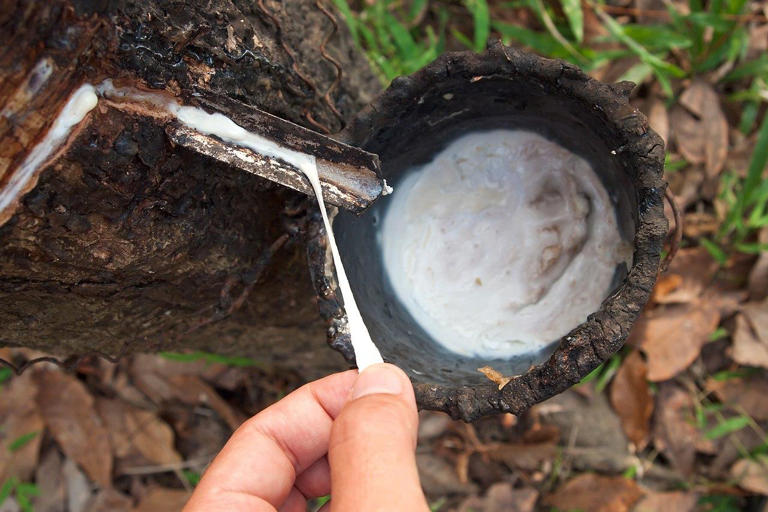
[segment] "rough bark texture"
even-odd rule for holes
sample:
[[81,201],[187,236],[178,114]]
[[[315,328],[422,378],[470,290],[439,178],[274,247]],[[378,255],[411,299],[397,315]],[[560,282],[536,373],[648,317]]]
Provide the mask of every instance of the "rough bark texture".
[[[306,196],[173,146],[158,122],[99,104],[59,154],[41,170],[5,220],[0,221],[0,345],[21,345],[67,355],[94,351],[113,356],[129,352],[189,348],[250,356],[274,362],[287,361],[313,375],[344,362],[325,346],[325,332],[307,270],[303,228],[307,211],[316,207]],[[7,185],[14,170],[43,135],[68,97],[81,83],[113,78],[130,85],[163,90],[193,105],[197,94],[232,98],[318,131],[337,132],[379,87],[342,24],[335,24],[320,1],[218,0],[202,3],[172,1],[82,0],[42,2],[2,0],[0,16],[0,187]]]
[[[619,197],[619,223],[634,240],[634,258],[627,275],[593,315],[557,342],[550,357],[520,366],[523,361],[470,359],[456,356],[419,337],[419,327],[411,324],[387,291],[375,242],[377,207],[358,219],[339,213],[334,228],[362,314],[385,359],[394,362],[410,373],[420,407],[440,410],[467,421],[496,412],[519,412],[572,386],[621,347],[653,287],[659,267],[660,252],[668,229],[662,202],[666,185],[663,179],[664,144],[640,112],[629,104],[628,97],[634,85],[627,82],[611,85],[593,80],[577,68],[562,61],[546,59],[496,43],[481,55],[468,52],[446,54],[413,75],[396,79],[389,88],[353,120],[344,136],[348,142],[380,155],[384,179],[395,177],[414,162],[427,162],[439,147],[463,131],[503,126],[541,131],[588,159],[611,193]],[[351,362],[355,361],[342,308],[337,300],[320,229],[309,230],[316,235],[310,247],[312,275],[333,335],[331,342]],[[476,370],[487,364],[513,378],[501,389]]]

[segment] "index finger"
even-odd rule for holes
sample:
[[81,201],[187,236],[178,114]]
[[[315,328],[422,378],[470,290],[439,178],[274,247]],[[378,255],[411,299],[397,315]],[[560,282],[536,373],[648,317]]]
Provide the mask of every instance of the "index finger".
[[356,370],[331,375],[305,385],[253,417],[240,426],[208,468],[184,511],[219,509],[225,505],[227,510],[274,510],[284,502],[294,484],[295,477],[327,453],[332,424],[344,405],[357,375]]

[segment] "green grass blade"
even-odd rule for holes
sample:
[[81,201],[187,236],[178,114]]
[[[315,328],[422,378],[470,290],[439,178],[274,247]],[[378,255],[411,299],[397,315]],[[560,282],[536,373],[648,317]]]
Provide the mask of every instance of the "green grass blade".
[[623,358],[618,354],[612,355],[607,364],[604,371],[597,379],[595,386],[595,391],[600,394],[605,389],[620,367]]
[[451,33],[453,37],[457,40],[463,45],[469,49],[474,49],[474,44],[472,40],[471,40],[459,30],[456,28],[451,28]]
[[651,53],[642,45],[626,34],[623,27],[609,15],[598,8],[595,11],[604,23],[606,27],[616,39],[623,43],[639,57],[644,62],[653,67],[660,79],[662,75],[669,74],[680,79],[687,74],[682,69],[675,65],[662,59]]
[[409,22],[413,22],[422,11],[426,8],[427,4],[427,0],[414,0],[411,4],[409,11]]
[[724,420],[710,430],[705,433],[705,438],[712,440],[720,438],[731,433],[742,429],[747,426],[752,422],[751,418],[744,416],[738,416]]
[[748,0],[726,0],[726,10],[728,14],[737,15],[742,13],[745,6]]
[[748,101],[743,104],[739,125],[739,129],[744,135],[748,135],[752,130],[756,122],[759,111],[760,104],[756,101]]
[[511,40],[516,41],[542,54],[555,57],[562,57],[568,55],[563,46],[550,35],[545,33],[533,31],[519,26],[501,22],[493,22],[492,26],[499,32],[507,44]]
[[187,469],[182,469],[182,474],[191,487],[196,487],[201,479],[201,473]]
[[738,80],[747,77],[759,75],[764,76],[768,76],[768,55],[762,54],[757,58],[741,65],[735,68],[723,77],[723,81],[728,82]]
[[0,488],[0,504],[1,506],[4,502],[11,494],[18,483],[18,479],[16,477],[12,477],[7,479]]
[[22,448],[38,435],[39,431],[34,431],[22,435],[10,443],[8,449],[11,453],[16,452]]
[[725,265],[728,260],[728,256],[722,248],[714,242],[706,238],[702,238],[698,240],[700,244],[709,253],[711,257],[721,265]]
[[[759,254],[764,252],[768,252],[768,243],[762,243],[764,244],[756,243],[737,243],[734,245],[736,249],[743,253],[748,254]],[[768,225],[768,222],[765,224]]]
[[359,44],[359,38],[357,30],[357,20],[350,7],[347,0],[333,0],[335,6],[341,13],[344,18],[352,36],[356,44]]
[[603,363],[590,372],[579,381],[579,384],[585,384],[597,378],[600,374],[604,368],[604,363]]
[[682,17],[701,30],[708,29],[713,29],[717,33],[727,33],[735,27],[735,22],[729,20],[722,16],[722,14],[709,12],[696,12]]
[[694,70],[699,73],[704,73],[714,69],[726,62],[734,62],[743,52],[748,46],[748,33],[742,28],[738,28],[732,32],[721,36],[720,45],[711,45],[709,52],[703,60],[694,64]]
[[13,373],[11,369],[7,367],[3,366],[4,367],[0,367],[0,385],[4,384],[6,381],[10,379]]
[[666,25],[651,25],[627,24],[622,26],[625,34],[647,48],[668,50],[673,49],[683,49],[691,47],[693,43],[688,35],[679,33],[671,27]]
[[479,52],[485,48],[486,42],[490,34],[490,30],[491,24],[489,8],[486,0],[465,0],[465,4],[467,8],[471,13],[473,17],[474,33],[474,43],[473,47],[474,51]]
[[581,0],[561,0],[563,11],[567,19],[575,40],[580,43],[583,42],[584,29],[583,12],[581,4]]
[[768,163],[768,114],[763,120],[758,136],[754,151],[751,158],[743,188],[741,202],[742,210],[750,205],[755,194],[762,180],[762,175]]
[[638,84],[642,83],[645,80],[653,73],[653,68],[644,62],[640,62],[629,69],[620,77],[618,81],[629,81]]
[[40,492],[39,488],[36,484],[28,482],[19,482],[16,487],[16,491],[17,495],[21,495],[29,497],[32,496],[39,496]]
[[392,14],[385,12],[384,17],[385,22],[400,55],[406,60],[414,59],[419,56],[420,51],[418,47],[410,33]]

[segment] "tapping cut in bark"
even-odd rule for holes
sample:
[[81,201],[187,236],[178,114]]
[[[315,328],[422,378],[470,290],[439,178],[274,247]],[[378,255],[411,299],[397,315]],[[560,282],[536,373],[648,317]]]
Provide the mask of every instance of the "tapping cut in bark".
[[[309,378],[345,365],[327,346],[306,267],[304,234],[306,212],[316,208],[313,199],[248,173],[233,173],[228,166],[184,148],[181,132],[168,133],[159,121],[107,106],[94,108],[85,124],[39,174],[38,178],[0,230],[0,344],[28,346],[64,355],[94,352],[115,356],[134,351],[193,349],[243,355],[299,367]],[[162,92],[185,103],[210,101],[226,109],[225,114],[237,120],[239,105],[246,104],[311,129],[333,133],[378,91],[378,83],[344,27],[310,0],[283,3],[266,1],[256,6],[218,1],[193,9],[168,2],[79,2],[14,2],[1,12],[0,93],[0,185],[4,190],[13,171],[50,129],[51,124],[78,86],[114,78],[118,83]]]

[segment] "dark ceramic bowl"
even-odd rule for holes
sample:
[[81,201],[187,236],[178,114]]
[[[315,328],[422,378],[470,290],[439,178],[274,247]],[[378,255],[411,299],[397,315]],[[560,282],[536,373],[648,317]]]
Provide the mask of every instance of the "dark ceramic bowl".
[[[660,254],[667,227],[662,204],[665,184],[662,179],[664,148],[662,140],[648,128],[647,119],[627,102],[633,83],[605,84],[592,79],[570,64],[529,54],[494,43],[483,55],[469,52],[447,54],[413,75],[396,79],[387,90],[353,120],[342,136],[344,141],[380,156],[383,177],[395,187],[407,169],[427,162],[452,140],[466,132],[504,127],[527,129],[541,134],[591,162],[612,198],[622,235],[635,244],[632,268],[617,268],[613,291],[587,320],[545,350],[509,359],[486,359],[459,356],[435,344],[397,299],[384,270],[377,233],[389,202],[384,197],[360,216],[342,211],[336,215],[333,225],[340,251],[363,318],[384,359],[404,369],[413,382],[419,407],[443,411],[467,421],[495,412],[519,412],[573,385],[621,347],[652,289],[659,266]],[[354,358],[342,305],[337,299],[333,269],[321,224],[312,224],[309,260],[323,315],[329,322],[329,343],[354,364]],[[477,370],[486,365],[513,379],[501,389]]]

